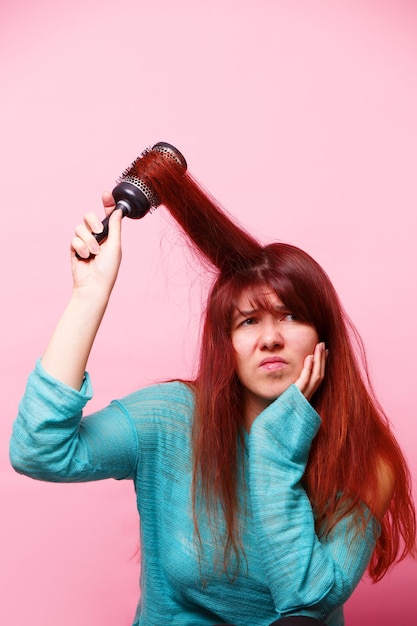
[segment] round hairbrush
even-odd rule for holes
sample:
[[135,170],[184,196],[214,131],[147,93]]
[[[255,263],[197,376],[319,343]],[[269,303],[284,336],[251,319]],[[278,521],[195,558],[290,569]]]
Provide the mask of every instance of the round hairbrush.
[[[145,150],[123,173],[118,180],[118,183],[112,192],[116,205],[114,210],[121,209],[123,217],[128,217],[132,219],[141,219],[153,208],[157,207],[162,203],[152,188],[152,175],[150,166],[153,155],[161,155],[170,163],[182,169],[184,174],[187,169],[187,162],[179,150],[169,143],[159,142],[150,148]],[[98,243],[102,243],[108,236],[108,229],[109,215],[102,222],[104,230],[100,233],[93,233]]]

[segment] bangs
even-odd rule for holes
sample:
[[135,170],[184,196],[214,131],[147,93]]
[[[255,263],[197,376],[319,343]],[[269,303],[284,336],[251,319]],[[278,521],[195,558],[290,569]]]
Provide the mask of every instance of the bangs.
[[236,290],[232,299],[231,308],[231,314],[235,311],[239,311],[239,301],[242,295],[246,296],[251,307],[255,310],[261,310],[272,314],[276,313],[276,305],[271,297],[271,293],[275,294],[286,308],[301,321],[315,325],[310,311],[304,299],[300,295],[296,293],[293,286],[287,281],[280,281],[278,277],[274,277],[274,279],[267,282],[263,281],[257,281],[242,287]]
[[230,333],[234,313],[239,310],[242,295],[246,296],[253,309],[274,313],[275,309],[270,297],[271,293],[278,297],[286,309],[300,321],[313,326],[321,337],[326,338],[328,333],[328,326],[333,316],[334,302],[338,301],[328,277],[316,262],[304,252],[288,244],[272,244],[264,249],[262,257],[257,263],[246,266],[245,270],[237,273],[226,273],[220,274],[212,292],[213,319],[222,325],[226,333]]

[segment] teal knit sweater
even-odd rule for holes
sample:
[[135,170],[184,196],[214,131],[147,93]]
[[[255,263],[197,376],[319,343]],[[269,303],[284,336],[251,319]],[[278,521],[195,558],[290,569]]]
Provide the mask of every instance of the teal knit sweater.
[[304,615],[321,618],[330,626],[343,626],[343,605],[363,575],[372,553],[379,527],[372,517],[363,534],[350,527],[348,519],[342,520],[324,540],[315,534],[312,508],[301,483],[312,441],[320,426],[320,418],[294,384],[256,419],[244,443],[244,478],[240,484],[242,507],[240,518],[244,550],[237,577],[232,581],[223,573],[222,522],[218,520],[216,530],[202,517],[200,521],[202,548],[196,542],[193,526],[191,496],[192,467],[191,448],[191,430],[193,410],[193,394],[189,387],[179,382],[161,384],[142,389],[83,419],[81,411],[92,394],[88,374],[79,392],[50,377],[39,362],[30,377],[14,425],[10,448],[11,465],[19,472],[41,480],[60,482],[90,481],[110,478],[134,480],[140,519],[141,547],[141,596],[133,626],[209,626],[222,622],[245,626],[266,626],[281,616]]

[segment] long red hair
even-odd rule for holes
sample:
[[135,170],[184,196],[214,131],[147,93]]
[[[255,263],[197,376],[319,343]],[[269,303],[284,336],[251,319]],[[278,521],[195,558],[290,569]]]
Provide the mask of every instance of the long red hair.
[[[243,396],[241,385],[236,375],[231,340],[231,321],[240,293],[249,290],[255,299],[260,286],[270,287],[298,318],[312,325],[329,351],[325,379],[310,401],[322,418],[322,425],[313,443],[304,477],[304,485],[315,512],[318,532],[328,532],[341,516],[350,513],[360,521],[363,510],[360,502],[365,502],[371,511],[377,507],[379,471],[381,461],[390,469],[395,485],[390,505],[381,522],[381,531],[369,567],[370,576],[375,581],[383,577],[391,565],[409,553],[415,555],[416,529],[415,511],[411,495],[411,482],[406,462],[383,411],[374,395],[369,379],[362,343],[354,327],[346,315],[327,274],[308,254],[293,246],[279,242],[264,247],[234,222],[216,202],[191,177],[157,155],[149,159],[149,182],[180,225],[203,260],[209,260],[219,273],[209,296],[203,330],[198,376],[193,383],[196,404],[193,437],[194,476],[193,497],[196,526],[198,532],[196,504],[201,495],[208,509],[214,512],[220,504],[226,527],[224,550],[226,569],[232,550],[238,557],[240,542],[238,523],[238,443],[242,435]],[[267,302],[258,302],[259,307],[268,306]]]

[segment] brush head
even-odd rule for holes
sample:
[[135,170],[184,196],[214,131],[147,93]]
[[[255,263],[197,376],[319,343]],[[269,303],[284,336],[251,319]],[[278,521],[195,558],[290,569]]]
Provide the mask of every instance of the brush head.
[[[122,212],[122,216],[137,219],[144,217],[151,209],[155,208],[161,204],[159,197],[152,187],[152,183],[161,173],[161,162],[169,166],[180,167],[184,174],[187,168],[187,163],[180,151],[167,142],[159,142],[151,148],[146,149],[122,174],[112,192],[116,205],[115,210],[119,208]],[[103,228],[102,232],[93,234],[99,244],[106,240],[108,233],[110,214],[102,222]],[[81,261],[90,259],[82,259],[76,254]]]
[[140,219],[153,208],[156,208],[161,203],[159,198],[152,188],[152,170],[153,156],[156,154],[161,155],[170,163],[180,167],[185,172],[187,168],[187,163],[184,157],[179,150],[172,145],[166,142],[158,142],[151,148],[146,149],[122,174],[118,181],[118,185],[113,189],[112,193],[115,200],[126,216],[133,219]]
[[152,151],[158,152],[167,158],[173,159],[185,172],[187,169],[187,163],[184,157],[179,150],[172,145],[166,142],[159,142],[152,147]]

